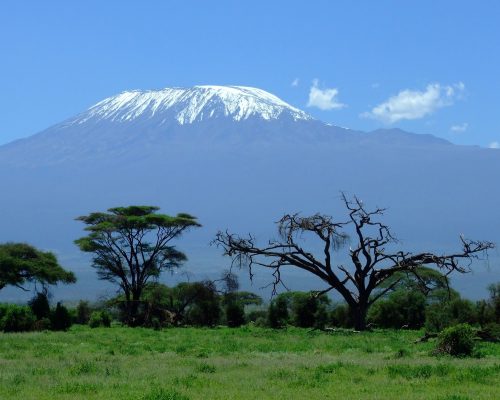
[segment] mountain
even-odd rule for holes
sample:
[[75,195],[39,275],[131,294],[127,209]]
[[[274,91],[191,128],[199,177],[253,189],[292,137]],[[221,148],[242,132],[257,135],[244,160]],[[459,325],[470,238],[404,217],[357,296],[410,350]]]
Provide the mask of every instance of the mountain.
[[[457,249],[459,235],[500,242],[500,151],[470,146],[457,146],[431,135],[416,134],[396,129],[361,132],[324,123],[271,94],[259,89],[237,86],[196,86],[192,88],[169,88],[156,91],[129,91],[107,98],[80,114],[34,135],[0,147],[0,181],[2,185],[0,200],[0,241],[28,241],[40,247],[56,251],[64,264],[74,269],[81,280],[77,287],[59,293],[69,297],[86,293],[91,298],[102,289],[88,265],[88,259],[80,254],[72,242],[83,233],[81,223],[74,221],[75,216],[120,205],[135,204],[159,205],[165,213],[189,212],[200,218],[203,228],[188,234],[178,244],[191,258],[186,268],[200,278],[217,276],[229,263],[209,243],[218,229],[255,233],[262,241],[276,234],[273,222],[286,212],[328,213],[343,221],[345,214],[339,200],[339,191],[359,195],[367,205],[387,207],[386,219],[405,249],[443,251]],[[475,265],[475,274],[457,280],[457,285],[472,297],[481,295],[488,283],[498,279],[498,253],[493,252],[488,263],[480,262]],[[290,273],[290,287],[317,288],[319,283],[299,274]],[[17,292],[2,290],[0,296],[18,296]],[[260,272],[261,284],[266,282],[267,274]]]

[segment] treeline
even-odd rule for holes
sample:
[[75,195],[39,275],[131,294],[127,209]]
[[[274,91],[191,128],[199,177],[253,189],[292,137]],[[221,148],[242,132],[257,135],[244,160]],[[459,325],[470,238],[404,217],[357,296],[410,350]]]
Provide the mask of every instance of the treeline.
[[[468,272],[472,261],[494,248],[494,243],[460,238],[461,249],[450,254],[440,255],[429,252],[413,253],[394,248],[398,243],[387,225],[380,221],[384,208],[366,209],[362,201],[355,196],[350,200],[343,193],[341,197],[347,212],[348,222],[336,221],[329,215],[316,214],[306,217],[295,214],[285,214],[277,223],[278,237],[260,246],[252,234],[242,236],[224,231],[217,232],[212,244],[219,247],[224,255],[231,258],[231,265],[246,267],[252,280],[254,268],[266,268],[272,272],[274,290],[282,284],[282,268],[301,270],[322,280],[325,288],[323,292],[290,292],[278,295],[267,305],[254,293],[240,291],[236,277],[230,273],[217,281],[185,282],[169,287],[159,283],[162,273],[180,268],[188,257],[172,244],[188,231],[202,227],[195,216],[182,212],[174,216],[162,214],[156,206],[132,206],[111,208],[104,212],[95,212],[76,218],[85,224],[85,236],[74,241],[81,251],[92,254],[91,267],[95,269],[98,278],[112,283],[117,289],[118,296],[99,305],[82,302],[75,307],[66,307],[59,303],[50,308],[47,292],[38,293],[26,306],[6,305],[0,306],[0,329],[4,331],[41,330],[65,330],[73,323],[88,324],[94,327],[111,325],[112,319],[131,327],[206,326],[226,325],[234,328],[247,323],[274,328],[282,328],[290,325],[307,328],[347,327],[360,331],[375,327],[418,329],[425,327],[428,332],[439,332],[447,327],[465,323],[479,327],[488,334],[498,338],[500,284],[490,286],[490,298],[476,303],[463,299],[449,285],[448,275]],[[6,286],[22,287],[28,283],[43,288],[60,283],[73,283],[76,279],[73,273],[61,267],[53,253],[39,250],[25,243],[0,243],[0,290]],[[344,248],[351,265],[337,264],[337,253]],[[332,303],[326,292],[340,295],[344,303]],[[323,250],[317,254],[309,247],[312,240]]]
[[[315,292],[304,292],[296,291],[279,294],[267,304],[256,294],[245,291],[221,289],[215,281],[183,282],[171,287],[158,283],[149,284],[146,288],[142,299],[137,305],[137,320],[134,325],[158,329],[176,326],[212,327],[222,325],[237,327],[247,324],[278,329],[292,326],[322,330],[328,328],[352,328],[354,325],[347,304],[333,302],[325,294],[319,295]],[[372,307],[368,316],[369,326],[378,328],[415,329],[425,328],[427,332],[439,332],[448,327],[463,323],[478,327],[492,338],[500,338],[500,283],[489,286],[489,298],[475,302],[461,298],[458,292],[450,288],[438,288],[428,293],[423,293],[417,288],[411,289],[400,287],[381,299]],[[66,307],[60,303],[50,308],[47,292],[38,293],[25,306],[9,304],[0,304],[0,329],[7,332],[38,330],[66,330],[73,324],[84,324],[93,327],[110,327],[112,322],[127,324],[127,312],[123,295],[95,304],[83,301],[72,307]]]

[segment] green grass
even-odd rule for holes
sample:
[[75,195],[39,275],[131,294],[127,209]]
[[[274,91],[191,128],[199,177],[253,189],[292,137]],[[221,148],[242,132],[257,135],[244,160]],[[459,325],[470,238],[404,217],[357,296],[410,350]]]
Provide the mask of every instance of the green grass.
[[116,327],[92,329],[76,326],[68,332],[43,332],[16,334],[0,334],[0,399],[115,399],[152,400],[231,399],[429,399],[441,400],[496,399],[500,382],[500,345],[480,343],[479,358],[456,359],[430,356],[434,343],[412,344],[422,333],[407,331],[382,331],[363,333],[338,332],[334,333],[312,332],[296,328],[280,331],[256,328],[218,329],[175,328],[160,331]]

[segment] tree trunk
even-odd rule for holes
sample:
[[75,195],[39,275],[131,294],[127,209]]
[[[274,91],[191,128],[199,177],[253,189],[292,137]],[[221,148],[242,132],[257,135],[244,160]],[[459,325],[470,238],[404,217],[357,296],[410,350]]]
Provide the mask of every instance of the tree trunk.
[[368,309],[368,305],[366,304],[359,304],[359,303],[352,307],[351,308],[351,316],[353,321],[354,329],[358,331],[363,331],[367,329],[366,318]]
[[125,311],[125,323],[129,326],[133,327],[138,326],[142,324],[142,319],[140,313],[140,293],[133,290],[130,296],[130,294],[126,296]]

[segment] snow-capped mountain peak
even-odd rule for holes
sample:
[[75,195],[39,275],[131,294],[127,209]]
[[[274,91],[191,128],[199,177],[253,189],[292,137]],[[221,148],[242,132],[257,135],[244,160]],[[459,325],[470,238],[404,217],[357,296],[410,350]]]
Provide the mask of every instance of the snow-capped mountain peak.
[[139,90],[127,91],[105,99],[70,121],[71,124],[80,124],[92,120],[106,120],[116,122],[124,122],[142,119],[160,118],[160,123],[176,121],[181,125],[194,123],[213,118],[229,117],[235,121],[240,121],[252,118],[258,118],[264,120],[271,120],[286,117],[295,120],[312,120],[310,115],[292,106],[275,96],[261,89],[241,86],[219,86],[203,85],[190,88],[167,88],[155,91],[143,91]]

